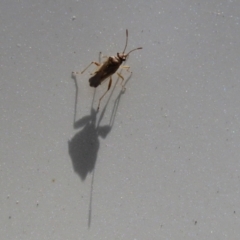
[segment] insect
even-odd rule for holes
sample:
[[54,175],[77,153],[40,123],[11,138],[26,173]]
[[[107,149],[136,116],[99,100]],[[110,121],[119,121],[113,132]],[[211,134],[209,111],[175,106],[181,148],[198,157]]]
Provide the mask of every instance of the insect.
[[[93,64],[94,64],[99,67],[98,68],[92,75],[94,76],[90,77],[89,82],[90,86],[93,87],[97,88],[101,83],[109,77],[110,78],[109,80],[108,87],[105,93],[100,97],[97,110],[99,110],[101,100],[104,97],[111,87],[112,81],[112,75],[120,68],[118,67],[130,69],[129,68],[131,67],[126,66],[120,66],[123,62],[127,60],[127,58],[131,52],[142,49],[142,47],[137,48],[130,51],[126,54],[125,53],[128,41],[128,31],[126,28],[126,41],[124,49],[122,53],[117,53],[116,56],[112,56],[108,57],[106,61],[102,64],[101,64],[97,62],[92,62],[80,73],[82,74]],[[119,73],[116,74],[121,78],[123,83],[124,79],[123,76]],[[73,72],[73,74],[79,73],[77,72]]]

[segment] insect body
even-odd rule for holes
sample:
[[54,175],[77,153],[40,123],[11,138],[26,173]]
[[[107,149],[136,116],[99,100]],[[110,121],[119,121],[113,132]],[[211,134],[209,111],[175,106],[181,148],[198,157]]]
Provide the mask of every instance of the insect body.
[[[120,65],[126,60],[130,53],[136,50],[142,49],[142,47],[137,48],[130,51],[126,54],[125,55],[126,46],[127,48],[128,36],[128,30],[126,30],[126,43],[124,49],[122,53],[117,53],[117,55],[108,57],[108,59],[102,64],[95,62],[91,62],[81,73],[81,74],[85,72],[85,70],[93,64],[97,65],[99,68],[94,72],[92,77],[89,80],[90,86],[95,88],[99,86],[103,81],[110,77],[108,88],[104,94],[103,94],[99,100],[98,107],[97,111],[98,110],[99,110],[101,100],[109,90],[111,88],[112,80],[112,75],[120,68],[118,67],[130,69],[129,68],[131,67],[126,66],[122,66]],[[117,73],[119,77],[123,80],[124,80],[123,76],[119,73]]]
[[91,87],[97,87],[106,79],[115,73],[118,69],[124,60],[121,58],[114,56],[110,57],[100,66],[100,67],[95,73],[95,75],[90,78],[89,81]]

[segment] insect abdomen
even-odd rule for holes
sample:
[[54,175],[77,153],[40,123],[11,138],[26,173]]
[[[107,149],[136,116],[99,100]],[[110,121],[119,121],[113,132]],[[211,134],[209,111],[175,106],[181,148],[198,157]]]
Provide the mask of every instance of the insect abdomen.
[[99,80],[99,77],[96,75],[92,77],[89,79],[89,82],[91,87],[95,87],[95,88],[99,86],[101,83]]

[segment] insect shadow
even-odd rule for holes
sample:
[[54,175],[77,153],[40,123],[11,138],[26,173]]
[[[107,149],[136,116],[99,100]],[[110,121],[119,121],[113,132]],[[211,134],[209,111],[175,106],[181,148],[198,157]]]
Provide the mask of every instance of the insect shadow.
[[[118,82],[119,78],[118,78],[110,95],[107,102],[104,107],[97,121],[97,111],[93,107],[93,103],[95,95],[95,91],[94,94],[90,114],[85,116],[78,120],[76,120],[77,105],[78,93],[78,86],[76,77],[73,75],[72,77],[74,81],[76,90],[75,96],[74,115],[74,120],[73,125],[74,129],[82,128],[68,143],[69,154],[71,158],[73,166],[74,171],[79,175],[82,181],[86,180],[86,176],[94,170],[100,145],[99,137],[104,138],[109,134],[113,126],[117,110],[121,97],[124,92],[122,89],[115,100],[111,115],[110,120],[108,125],[101,126],[100,124],[102,120],[111,97],[116,86]],[[126,79],[124,87],[130,79],[131,75]]]
[[[97,120],[97,111],[93,108],[93,104],[95,93],[94,94],[91,108],[90,115],[84,117],[76,121],[77,104],[78,94],[78,90],[77,79],[73,75],[73,79],[75,83],[76,90],[75,99],[74,116],[74,120],[73,125],[74,129],[82,128],[82,130],[80,131],[68,142],[69,152],[72,162],[74,171],[79,175],[82,181],[84,181],[89,173],[93,172],[92,176],[90,197],[88,213],[88,229],[91,225],[92,207],[92,198],[94,178],[94,174],[95,166],[97,158],[98,151],[100,146],[99,137],[105,138],[110,132],[113,126],[116,113],[120,100],[123,90],[121,90],[119,94],[114,103],[114,105],[110,119],[109,124],[110,125],[100,126],[101,120],[102,120],[108,104],[110,99],[117,84],[119,79],[117,80],[105,106],[102,111],[98,121]],[[124,87],[131,77],[131,74],[124,84]]]
[[97,115],[98,111],[93,108],[93,104],[95,95],[95,90],[91,106],[91,110],[89,115],[85,116],[78,120],[76,120],[77,106],[78,92],[78,88],[77,79],[74,73],[71,78],[74,80],[76,90],[75,93],[74,116],[73,125],[74,129],[82,128],[68,143],[69,154],[71,158],[74,171],[79,175],[82,181],[86,180],[87,175],[92,172],[92,176],[90,196],[89,206],[88,213],[88,229],[91,225],[92,207],[92,200],[94,180],[94,175],[97,156],[100,145],[99,137],[105,138],[110,132],[113,126],[116,114],[122,94],[125,92],[125,87],[127,83],[131,78],[132,74],[128,77],[122,86],[121,90],[118,95],[114,103],[109,123],[108,125],[101,126],[100,124],[102,120],[111,97],[115,89],[120,77],[118,77],[116,82],[108,99],[106,104],[101,113],[97,121]]

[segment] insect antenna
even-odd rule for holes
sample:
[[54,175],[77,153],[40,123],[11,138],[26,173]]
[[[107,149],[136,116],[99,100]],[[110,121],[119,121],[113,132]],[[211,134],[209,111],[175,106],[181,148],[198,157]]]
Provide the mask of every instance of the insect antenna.
[[134,49],[127,53],[126,56],[127,56],[132,52],[136,50],[139,50],[143,48],[141,47]]
[[128,40],[128,29],[126,29],[126,39],[125,48],[124,46],[123,55],[125,51],[127,46]]

